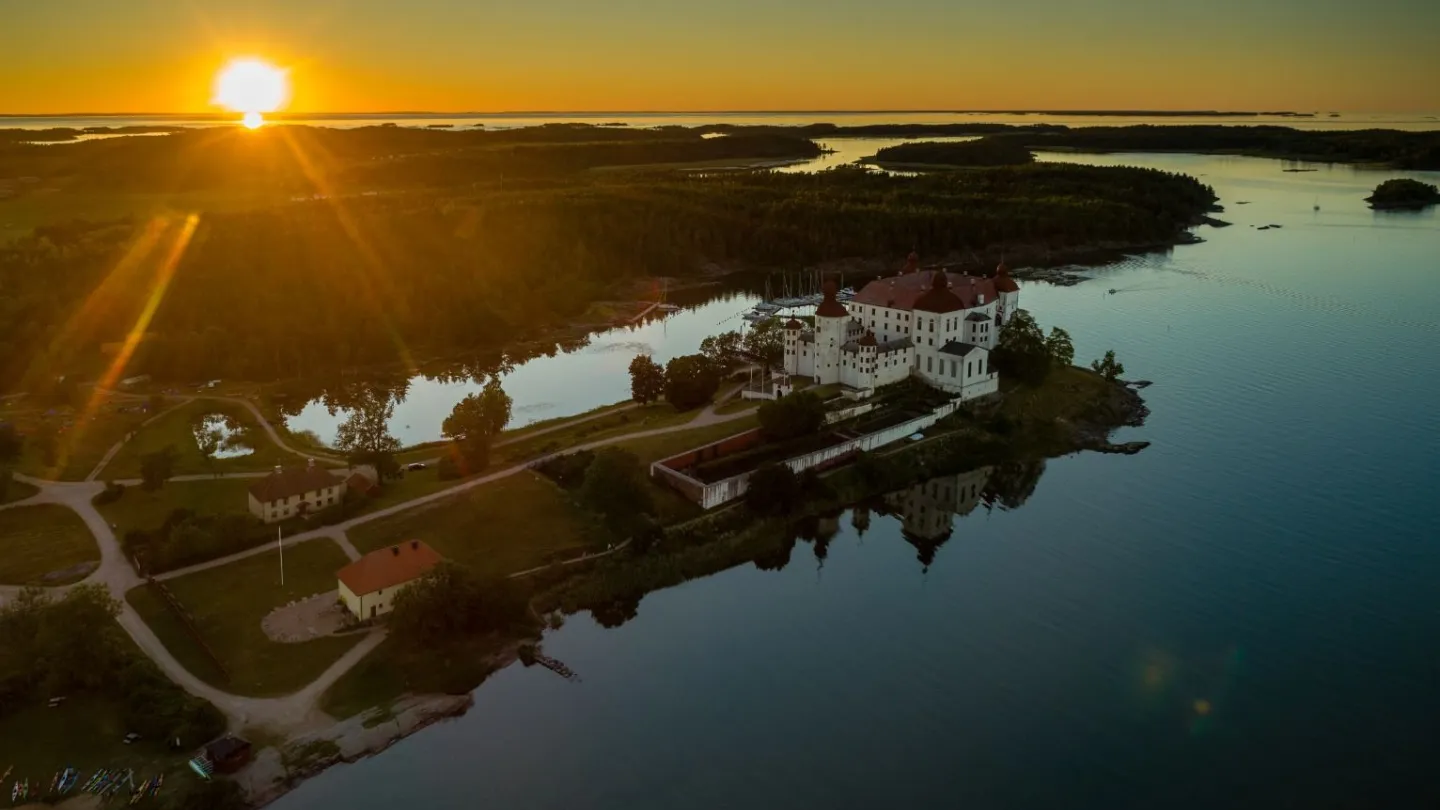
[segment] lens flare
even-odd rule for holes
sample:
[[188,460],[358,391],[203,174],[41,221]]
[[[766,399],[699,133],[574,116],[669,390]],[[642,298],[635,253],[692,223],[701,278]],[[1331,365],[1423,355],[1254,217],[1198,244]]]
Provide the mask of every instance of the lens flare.
[[243,115],[242,122],[247,128],[254,129],[260,126],[264,120],[262,114],[277,111],[289,102],[290,90],[288,72],[262,60],[246,58],[231,61],[217,74],[214,85],[212,103]]

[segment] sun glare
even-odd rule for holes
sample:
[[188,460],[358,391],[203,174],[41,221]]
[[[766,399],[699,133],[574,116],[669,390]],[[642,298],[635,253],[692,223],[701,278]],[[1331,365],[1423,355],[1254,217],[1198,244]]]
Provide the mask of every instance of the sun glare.
[[280,110],[289,101],[289,81],[287,72],[262,60],[248,58],[232,60],[216,75],[212,103],[243,114],[242,124],[251,129],[258,128],[264,121],[262,114]]

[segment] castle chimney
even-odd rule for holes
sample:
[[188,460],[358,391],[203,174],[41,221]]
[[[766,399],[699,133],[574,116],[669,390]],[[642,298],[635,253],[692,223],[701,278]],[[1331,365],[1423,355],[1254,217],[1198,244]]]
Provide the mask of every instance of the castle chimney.
[[274,474],[281,474],[283,471],[283,467],[280,465],[276,465],[274,468]]
[[418,540],[411,540],[411,546],[412,550],[418,551],[419,544]]
[[392,547],[392,555],[398,557],[400,554],[401,548],[399,545]]
[[315,467],[315,459],[312,457],[308,458],[308,462],[307,466],[311,468]]

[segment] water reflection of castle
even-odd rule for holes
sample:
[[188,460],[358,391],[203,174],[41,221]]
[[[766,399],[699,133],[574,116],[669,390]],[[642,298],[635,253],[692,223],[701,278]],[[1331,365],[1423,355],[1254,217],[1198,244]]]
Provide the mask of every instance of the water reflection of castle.
[[927,568],[933,561],[936,552],[951,536],[954,518],[970,514],[982,502],[994,467],[983,467],[956,475],[933,479],[904,490],[888,494],[883,498],[887,509],[901,519],[903,538],[918,550],[918,560]]

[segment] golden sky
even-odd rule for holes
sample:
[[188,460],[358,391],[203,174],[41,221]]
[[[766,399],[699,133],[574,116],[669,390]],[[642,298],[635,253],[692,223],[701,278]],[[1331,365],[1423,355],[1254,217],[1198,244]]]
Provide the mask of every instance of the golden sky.
[[213,75],[231,57],[259,56],[291,70],[293,111],[546,111],[940,109],[1201,109],[1402,112],[1440,111],[1440,0],[874,0],[284,0],[0,0],[0,113],[209,112]]

